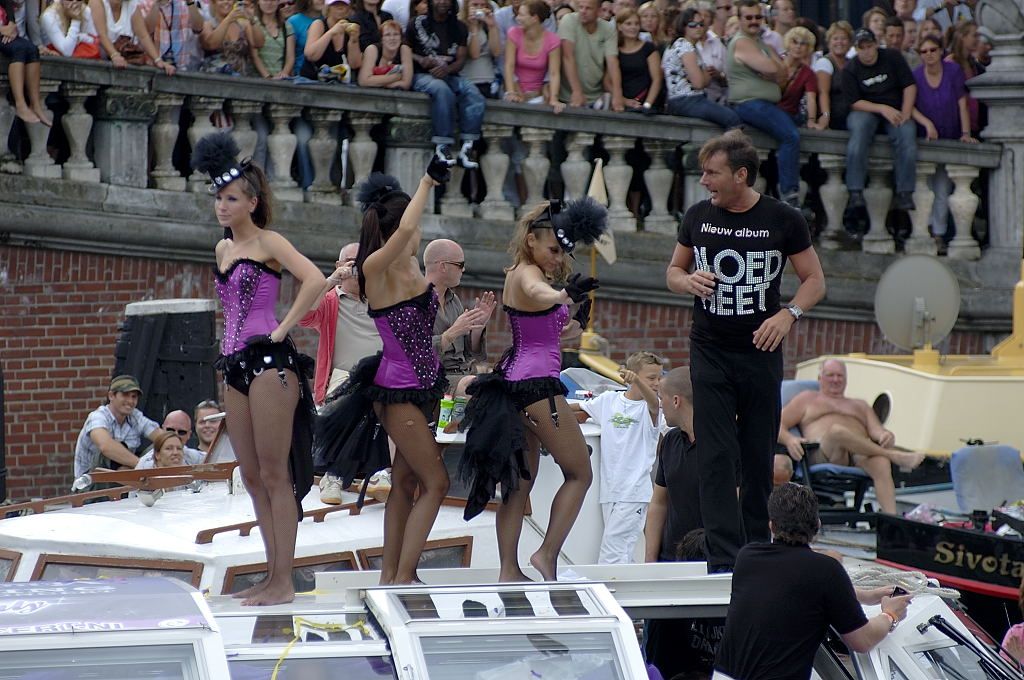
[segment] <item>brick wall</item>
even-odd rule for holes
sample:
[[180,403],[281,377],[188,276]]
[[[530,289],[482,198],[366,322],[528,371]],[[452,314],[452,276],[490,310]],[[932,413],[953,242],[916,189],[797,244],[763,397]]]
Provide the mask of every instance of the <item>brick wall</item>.
[[[9,469],[8,496],[14,499],[57,495],[69,489],[75,441],[86,415],[102,403],[114,366],[114,350],[126,304],[145,299],[215,297],[210,265],[16,247],[0,247],[0,361],[5,377],[7,465]],[[665,355],[673,366],[685,365],[688,354],[687,330],[691,315],[690,308],[599,300],[595,306],[597,330],[611,342],[613,358],[621,360],[632,351],[644,349]],[[796,362],[821,354],[860,351],[883,353],[895,351],[882,338],[873,324],[806,319],[786,342],[786,370],[791,373]],[[943,348],[954,353],[978,353],[986,350],[981,334],[954,333]],[[510,340],[505,315],[498,313],[491,322],[489,346],[495,359]],[[295,338],[304,352],[315,355],[316,334],[299,328]],[[294,287],[286,276],[281,299],[290,299]],[[464,300],[474,297],[479,291],[461,290]]]

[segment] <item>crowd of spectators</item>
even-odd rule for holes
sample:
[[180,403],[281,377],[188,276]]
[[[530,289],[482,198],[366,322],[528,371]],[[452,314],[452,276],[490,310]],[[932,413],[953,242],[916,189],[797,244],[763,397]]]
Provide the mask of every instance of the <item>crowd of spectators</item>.
[[[0,53],[10,59],[11,90],[18,116],[28,123],[50,122],[38,96],[39,53],[108,60],[116,67],[145,63],[167,72],[198,71],[308,83],[325,82],[426,92],[432,99],[432,138],[440,154],[476,168],[475,148],[488,99],[551,107],[556,114],[570,106],[630,113],[660,113],[701,118],[726,128],[747,125],[776,138],[778,196],[796,205],[801,128],[851,130],[851,207],[861,204],[863,141],[880,127],[892,137],[900,157],[895,178],[897,210],[912,208],[913,161],[917,138],[950,138],[973,143],[984,123],[984,112],[963,86],[985,70],[991,44],[973,21],[973,3],[947,0],[881,0],[860,17],[859,27],[840,20],[825,28],[799,15],[794,0],[775,0],[770,5],[754,0],[634,0],[510,0],[503,6],[488,0],[97,0],[0,0]],[[313,179],[306,146],[312,127],[297,125],[300,181],[305,188]],[[958,127],[961,103],[966,103],[970,126]],[[948,192],[948,179],[938,177],[936,193]],[[936,235],[944,234],[944,218],[935,215]],[[928,65],[922,54],[937,54]]]

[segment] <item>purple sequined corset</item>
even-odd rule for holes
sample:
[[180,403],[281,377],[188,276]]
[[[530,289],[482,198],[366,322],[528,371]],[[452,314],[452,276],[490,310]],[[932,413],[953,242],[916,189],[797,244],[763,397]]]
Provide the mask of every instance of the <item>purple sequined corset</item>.
[[282,274],[273,270],[264,263],[249,259],[240,259],[231,264],[226,274],[215,270],[217,292],[221,302],[224,320],[223,337],[221,343],[221,354],[229,355],[244,348],[246,339],[253,336],[268,335],[279,325],[274,315]]
[[373,383],[388,389],[427,389],[434,386],[440,374],[441,365],[432,342],[434,321],[439,307],[438,299],[432,284],[422,294],[379,310],[369,309],[368,313],[373,319],[383,343],[383,355]]
[[517,381],[534,378],[559,378],[561,367],[560,334],[569,317],[568,305],[556,305],[549,309],[541,312],[525,312],[505,306],[504,308],[509,317],[513,339],[511,354],[502,367],[506,380]]

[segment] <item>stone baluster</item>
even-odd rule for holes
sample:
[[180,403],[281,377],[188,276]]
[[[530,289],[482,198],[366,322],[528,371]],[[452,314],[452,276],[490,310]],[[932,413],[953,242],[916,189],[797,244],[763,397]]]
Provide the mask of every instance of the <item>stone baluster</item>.
[[[54,162],[47,149],[47,142],[52,129],[40,123],[26,125],[31,147],[30,155],[24,160],[23,174],[27,176],[51,179],[61,178],[62,174],[61,167]],[[56,93],[60,85],[58,81],[43,80],[40,86],[41,97],[44,102],[49,94]],[[6,136],[3,141],[6,146]]]
[[927,182],[936,171],[936,164],[929,162],[918,161],[916,165],[916,178],[915,189],[913,197],[915,208],[910,214],[912,225],[912,233],[905,243],[905,253],[910,254],[924,254],[933,256],[937,254],[937,244],[929,232],[929,226],[934,200],[934,195]]
[[634,147],[634,138],[611,136],[605,135],[602,139],[604,148],[609,153],[609,161],[604,171],[609,201],[609,224],[615,231],[636,232],[636,220],[626,205],[628,191],[633,169],[625,162],[625,152]]
[[567,159],[560,164],[560,171],[564,182],[566,199],[577,199],[586,195],[592,170],[592,164],[584,158],[584,150],[592,145],[594,141],[594,134],[578,132],[567,134],[566,141]]
[[870,159],[868,169],[870,180],[868,185],[863,192],[867,206],[870,226],[869,232],[863,237],[862,248],[864,252],[879,254],[890,254],[895,252],[895,244],[893,239],[886,229],[886,218],[889,211],[893,193],[891,185],[892,162],[875,159]]
[[544,201],[544,191],[550,168],[550,161],[546,146],[552,135],[551,130],[523,127],[520,131],[520,136],[523,142],[528,148],[528,155],[522,164],[523,172],[527,190],[527,196],[526,201],[520,209],[521,213],[529,211],[534,206]]
[[504,198],[503,189],[505,179],[510,163],[509,157],[501,148],[501,141],[513,133],[510,127],[485,122],[482,129],[483,136],[487,144],[487,152],[479,159],[488,194],[478,208],[478,216],[488,220],[514,220],[514,207]]
[[451,176],[445,187],[440,203],[440,214],[455,217],[472,217],[474,212],[473,206],[463,194],[461,188],[466,170],[457,162],[451,169]]
[[[809,185],[800,173],[798,187],[798,196],[799,206],[803,206],[805,202],[807,194],[809,191]],[[799,167],[802,170],[810,161],[810,153],[801,153]]]
[[334,162],[338,155],[338,135],[335,125],[340,122],[342,113],[338,110],[310,108],[309,117],[315,131],[309,142],[309,150],[314,169],[314,180],[307,193],[306,202],[336,204],[341,204],[340,188],[331,181],[331,172]]
[[[416,190],[434,153],[434,145],[431,141],[432,132],[429,120],[396,116],[390,119],[388,126],[388,141],[385,158],[386,172],[398,179],[401,185],[411,194]],[[427,203],[426,214],[433,214],[434,199],[432,191]]]
[[[197,96],[190,96],[189,105],[195,120],[188,131],[188,139],[193,150],[197,144],[205,135],[218,131],[211,121],[212,114],[222,109],[224,100],[220,98]],[[193,170],[188,179],[188,190],[195,193],[204,193],[208,191],[210,180],[208,174]]]
[[255,115],[261,113],[263,106],[261,102],[238,100],[232,100],[230,105],[233,124],[231,135],[240,148],[239,159],[251,158],[254,154],[258,135],[252,124],[252,120]]
[[14,106],[8,103],[7,97],[9,88],[9,82],[7,78],[6,70],[0,72],[0,140],[4,140],[0,144],[0,173],[13,174],[20,174],[22,170],[22,165],[8,148],[6,141],[17,118]]
[[843,171],[846,165],[846,161],[844,156],[830,154],[819,154],[819,162],[821,166],[827,173],[827,181],[820,187],[819,192],[826,216],[826,224],[820,238],[820,247],[829,250],[834,250],[842,248],[844,233],[843,216],[849,195],[843,179]]
[[[371,174],[378,150],[376,142],[370,137],[370,129],[381,121],[381,117],[375,114],[357,113],[348,113],[348,122],[353,130],[353,136],[348,145],[349,159],[352,175],[356,184],[363,181]],[[346,192],[345,204],[350,205],[355,205],[355,192]]]
[[651,159],[651,165],[644,173],[644,179],[651,201],[651,212],[644,220],[644,230],[657,233],[673,234],[677,232],[678,225],[676,219],[668,212],[668,200],[674,177],[673,172],[668,166],[664,157],[674,149],[674,143],[665,140],[645,139],[644,146]]
[[180,108],[184,100],[183,96],[161,93],[156,96],[155,103],[157,111],[156,120],[150,130],[150,142],[153,149],[154,167],[150,174],[150,183],[153,188],[171,191],[186,191],[186,180],[173,164],[173,154],[180,132]]
[[949,198],[949,207],[954,219],[957,233],[948,246],[948,254],[950,258],[975,260],[981,257],[980,247],[972,235],[972,226],[980,199],[971,189],[971,183],[979,174],[979,167],[947,163],[946,172],[956,187]]
[[683,174],[683,181],[684,195],[681,204],[681,211],[685,213],[686,209],[690,206],[709,197],[708,193],[700,183],[702,172],[699,162],[699,147],[695,146],[685,147],[681,160]]
[[60,119],[69,143],[70,155],[63,167],[63,177],[70,180],[99,183],[100,179],[100,172],[89,159],[85,148],[93,128],[93,116],[85,110],[84,102],[98,91],[95,86],[70,83],[64,83],[62,87],[64,95],[69,103],[69,111]]
[[269,113],[274,128],[267,138],[268,153],[272,161],[273,172],[270,182],[276,200],[302,202],[303,193],[291,176],[291,167],[297,144],[296,136],[291,132],[290,125],[291,120],[300,115],[301,107],[283,104],[270,104]]

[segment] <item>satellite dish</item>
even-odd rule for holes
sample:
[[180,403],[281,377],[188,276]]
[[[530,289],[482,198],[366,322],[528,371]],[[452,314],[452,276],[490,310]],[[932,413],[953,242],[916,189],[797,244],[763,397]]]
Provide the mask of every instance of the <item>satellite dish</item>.
[[899,259],[887,268],[877,284],[874,304],[876,320],[886,339],[901,349],[908,351],[938,344],[948,335],[957,320],[960,304],[960,289],[956,277],[946,265],[933,257],[922,255],[911,255]]

